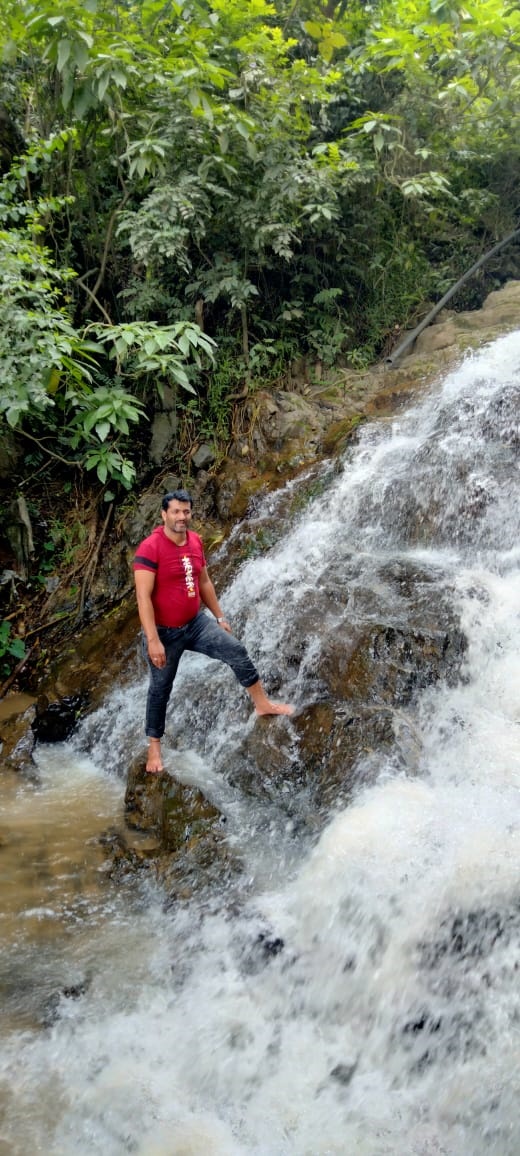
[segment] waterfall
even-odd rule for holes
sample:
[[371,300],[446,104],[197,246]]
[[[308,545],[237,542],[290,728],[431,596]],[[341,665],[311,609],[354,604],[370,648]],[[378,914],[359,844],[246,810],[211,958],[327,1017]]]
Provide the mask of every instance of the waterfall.
[[[277,495],[262,509],[277,525],[275,546],[245,563],[220,599],[228,617],[278,695],[302,709],[316,694],[320,648],[344,620],[397,622],[401,611],[400,576],[417,572],[422,615],[436,618],[439,597],[449,603],[467,643],[459,679],[425,687],[409,709],[415,736],[413,770],[389,754],[379,757],[376,774],[313,835],[283,813],[242,796],[222,769],[232,765],[242,739],[258,725],[228,670],[196,656],[184,656],[171,705],[165,751],[181,780],[199,784],[227,815],[230,841],[240,852],[248,885],[241,904],[226,891],[165,910],[160,890],[147,881],[96,893],[87,911],[48,897],[49,918],[62,926],[59,966],[50,934],[22,953],[26,984],[39,984],[48,952],[60,976],[53,1015],[43,1024],[9,1025],[2,1042],[0,1101],[5,1115],[1,1140],[12,1156],[40,1151],[52,1156],[312,1156],[435,1156],[515,1156],[520,1149],[520,951],[520,667],[519,424],[520,338],[517,332],[472,356],[405,414],[365,427],[337,470],[325,470],[314,494],[289,519]],[[141,744],[146,676],[116,692],[57,753],[41,749],[42,786],[20,789],[27,809],[58,781],[73,811],[75,792],[106,783],[108,795],[92,804],[101,817],[119,811],[124,784],[116,775]]]

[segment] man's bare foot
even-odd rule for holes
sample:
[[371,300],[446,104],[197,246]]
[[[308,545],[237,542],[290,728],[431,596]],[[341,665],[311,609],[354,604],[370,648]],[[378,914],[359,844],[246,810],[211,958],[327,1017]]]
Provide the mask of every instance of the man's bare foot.
[[146,772],[153,774],[164,772],[164,767],[162,763],[161,752],[161,747],[160,740],[151,738],[149,741],[146,766]]
[[270,715],[292,715],[295,708],[288,704],[279,703],[275,703],[269,700],[260,681],[250,686],[247,690],[253,702],[257,715],[261,716]]
[[269,700],[267,701],[267,707],[263,709],[255,708],[256,714],[260,716],[271,715],[292,715],[295,709],[291,704],[275,703]]

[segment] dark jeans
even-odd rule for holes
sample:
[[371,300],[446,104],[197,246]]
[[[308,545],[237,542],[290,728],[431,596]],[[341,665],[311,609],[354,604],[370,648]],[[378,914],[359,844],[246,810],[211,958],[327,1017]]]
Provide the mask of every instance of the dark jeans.
[[186,626],[180,628],[158,627],[159,637],[165,648],[166,664],[162,669],[153,665],[148,656],[146,639],[143,639],[143,649],[148,662],[150,677],[146,710],[146,737],[161,739],[164,733],[166,709],[181,656],[186,650],[200,653],[228,664],[243,687],[248,688],[258,681],[259,675],[244,646],[235,638],[220,627],[215,620],[203,611],[199,612]]

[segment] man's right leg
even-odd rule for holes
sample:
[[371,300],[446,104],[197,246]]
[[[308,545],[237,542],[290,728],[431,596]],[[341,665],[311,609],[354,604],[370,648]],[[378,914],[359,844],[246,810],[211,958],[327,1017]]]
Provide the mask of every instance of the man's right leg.
[[184,631],[159,627],[158,632],[166,653],[166,665],[161,668],[154,666],[147,653],[146,640],[143,644],[150,674],[146,708],[146,722],[145,733],[149,740],[146,769],[150,773],[160,773],[163,769],[161,750],[161,740],[164,735],[166,710],[180,659],[184,649],[182,637]]

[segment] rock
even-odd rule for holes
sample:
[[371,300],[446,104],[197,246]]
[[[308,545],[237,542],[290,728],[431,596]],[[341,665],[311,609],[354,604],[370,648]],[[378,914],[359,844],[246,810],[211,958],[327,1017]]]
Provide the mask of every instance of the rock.
[[323,439],[323,449],[326,454],[342,452],[345,446],[347,441],[352,441],[358,428],[366,419],[362,414],[354,414],[330,425]]
[[25,582],[29,575],[31,558],[34,554],[34,547],[32,525],[24,495],[19,495],[8,504],[7,516],[4,520],[5,532],[18,566],[20,576]]
[[276,415],[276,430],[272,436],[273,443],[279,448],[283,442],[304,437],[308,440],[313,439],[318,442],[318,436],[325,424],[319,409],[306,399],[297,394],[278,391],[275,396],[278,407]]
[[164,412],[171,412],[177,410],[177,395],[175,390],[167,384],[163,383],[161,387],[161,410]]
[[[11,770],[28,775],[33,778],[36,772],[36,767],[32,756],[35,744],[35,738],[32,727],[35,716],[35,704],[23,709],[23,710],[1,720],[0,725],[2,763]],[[27,696],[16,696],[25,700]]]
[[428,354],[455,345],[457,338],[457,328],[453,319],[451,318],[439,325],[430,326],[421,333],[416,340],[414,348],[416,353],[421,354]]
[[133,762],[129,771],[125,800],[125,814],[128,827],[144,831],[153,831],[160,839],[161,850],[173,853],[183,848],[193,840],[197,840],[222,824],[222,816],[218,809],[206,799],[200,790],[183,785],[167,772],[152,776],[145,771],[144,761],[138,759]]
[[90,983],[90,977],[81,979],[50,994],[45,1001],[40,1018],[42,1026],[47,1027],[51,1027],[61,1018],[62,1010],[66,1001],[77,1000],[87,993]]
[[334,417],[336,411],[339,418],[340,398],[336,396],[335,402],[331,402],[328,411],[324,410],[322,405],[293,392],[279,390],[273,395],[262,393],[255,395],[254,422],[254,448],[257,454],[262,454],[269,450],[283,453],[285,459],[292,445],[292,457],[299,450],[307,460],[311,460],[316,454],[324,431]]
[[8,695],[0,700],[0,725],[9,720],[13,720],[19,716],[25,714],[31,706],[35,705],[36,701],[35,697],[26,693],[20,692],[15,692]]
[[[421,369],[421,361],[436,353],[439,358],[436,367],[437,371],[449,361],[454,362],[462,354],[518,326],[518,320],[520,312],[520,281],[510,281],[500,289],[489,294],[481,309],[462,312],[451,312],[446,320],[439,318],[439,323],[431,325],[419,335],[411,353],[402,359],[401,366],[408,365],[413,369],[417,379]],[[430,375],[434,366],[425,366],[426,372]]]
[[152,462],[158,466],[162,464],[163,460],[171,446],[175,443],[179,424],[177,415],[175,411],[159,412],[154,416],[151,429],[151,440],[149,450],[149,455]]
[[507,314],[511,305],[516,311],[516,322],[518,322],[518,310],[520,307],[520,280],[510,280],[498,290],[494,291],[487,295],[481,310],[473,311],[476,319],[479,311],[487,314],[491,311],[504,310]]
[[5,425],[0,436],[0,479],[12,479],[18,465],[23,455],[22,447],[17,443],[13,433]]
[[110,611],[68,642],[66,650],[57,653],[40,684],[40,693],[45,694],[50,701],[78,694],[88,701],[89,711],[99,705],[105,695],[112,691],[115,684],[124,685],[136,677],[140,665],[139,622],[134,597]]
[[160,839],[154,835],[125,828],[124,832],[116,829],[111,829],[103,833],[99,838],[99,842],[110,858],[110,872],[113,877],[122,878],[142,868],[152,868],[161,852]]
[[129,589],[133,589],[133,571],[131,565],[134,553],[132,549],[130,561],[125,543],[119,543],[119,549],[116,545],[98,568],[90,590],[87,609],[100,604],[106,606],[113,603],[120,598],[123,593],[128,593]]
[[299,755],[301,764],[306,770],[307,779],[312,786],[312,800],[320,814],[349,802],[355,791],[374,782],[381,770],[383,761],[393,752],[396,738],[393,723],[393,712],[389,709],[374,709],[366,706],[350,712],[341,703],[328,702],[314,705],[303,710],[295,720],[295,728],[299,736]]
[[[228,764],[225,749],[220,755],[217,769],[235,788],[278,807],[293,818],[321,822],[328,811],[349,801],[358,789],[374,782],[385,766],[415,776],[420,762],[421,744],[414,722],[415,702],[423,690],[443,680],[454,686],[461,676],[467,642],[451,608],[451,591],[438,590],[438,577],[426,567],[404,561],[386,562],[364,583],[355,555],[349,564],[343,559],[338,574],[331,567],[310,605],[305,606],[294,622],[281,664],[274,654],[269,673],[269,693],[274,693],[291,672],[300,670],[300,694],[305,704],[292,719],[259,719],[233,754],[232,770]],[[320,648],[313,644],[319,622]],[[306,660],[310,648],[313,662]],[[376,614],[389,616],[377,621]]]
[[212,465],[215,460],[215,452],[213,448],[204,442],[198,448],[191,456],[191,461],[196,470],[204,469]]
[[[136,546],[161,523],[161,505],[164,494],[182,487],[182,481],[178,476],[169,474],[163,477],[156,482],[152,488],[143,493],[137,501],[124,516],[121,523],[124,547],[118,542],[107,555],[106,564],[107,572],[113,565],[117,568],[123,565],[121,559],[123,555],[125,563],[124,572],[126,584],[130,581],[133,587],[132,571],[131,565]],[[193,486],[194,498],[198,498],[199,493],[197,485]]]
[[251,471],[249,466],[242,463],[235,463],[228,461],[218,479],[215,498],[216,506],[219,517],[225,521],[229,521],[232,517],[239,518],[243,517],[246,512],[249,499],[253,491],[257,491],[262,485],[262,480],[251,479]]
[[128,837],[120,834],[118,846],[119,861],[126,859],[134,867],[147,862],[165,889],[170,902],[189,899],[196,892],[216,882],[221,883],[238,875],[239,863],[230,853],[225,838],[225,817],[199,790],[182,784],[167,772],[157,775],[146,774],[144,760],[136,759],[130,767],[125,798],[126,822],[131,832],[144,832],[157,840],[157,846],[143,856]]
[[294,733],[287,716],[274,716],[257,719],[253,730],[246,735],[239,748],[233,750],[233,769],[228,769],[225,753],[218,764],[218,771],[227,778],[231,785],[250,795],[282,805],[287,812],[291,813],[295,790],[301,790],[307,783],[306,771],[299,759]]
[[339,1063],[332,1068],[329,1074],[330,1078],[341,1085],[345,1087],[349,1085],[356,1071],[358,1064],[358,1060],[350,1063]]
[[396,706],[408,706],[417,692],[445,678],[451,686],[458,679],[465,648],[464,635],[458,630],[429,632],[382,625],[364,627],[357,635],[337,630],[324,646],[320,661],[320,675],[334,698],[357,702],[389,704]]
[[34,718],[31,725],[36,742],[51,743],[62,742],[69,738],[73,732],[81,714],[86,705],[85,699],[82,695],[78,694],[64,697],[56,702],[49,703],[45,695],[41,695],[37,701]]
[[156,861],[155,872],[157,878],[167,895],[166,908],[177,902],[189,902],[195,894],[217,888],[221,896],[224,888],[238,887],[243,870],[242,865],[236,857],[231,854],[226,843],[215,829],[193,840],[174,856],[162,856]]
[[126,514],[123,524],[123,532],[125,541],[134,552],[136,547],[160,522],[160,516],[161,502],[164,490],[154,486],[153,490],[146,491],[139,499],[134,507]]

